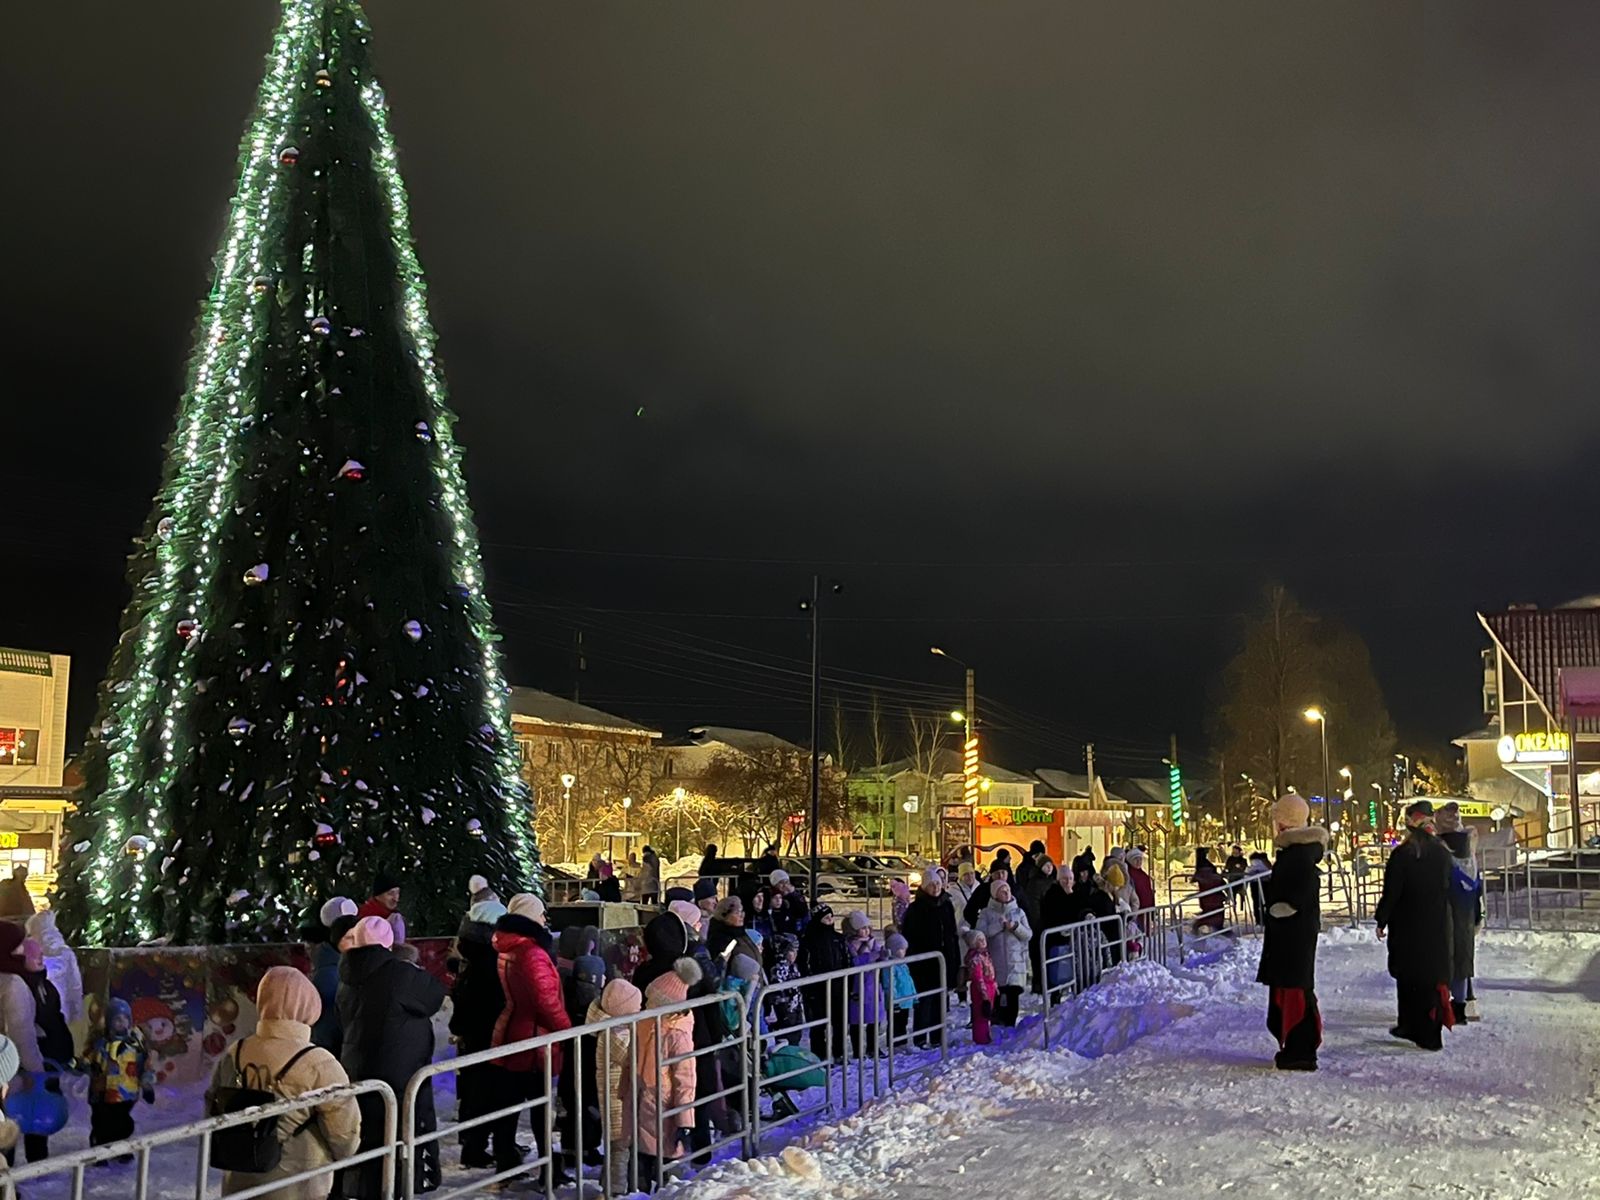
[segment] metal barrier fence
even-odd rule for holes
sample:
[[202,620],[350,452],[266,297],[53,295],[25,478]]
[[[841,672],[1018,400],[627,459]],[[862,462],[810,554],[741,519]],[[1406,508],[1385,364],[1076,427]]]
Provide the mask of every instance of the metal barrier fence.
[[[818,901],[829,905],[842,915],[853,908],[863,910],[878,926],[889,921],[893,906],[893,881],[903,882],[914,897],[921,880],[923,868],[897,869],[865,869],[847,865],[830,856],[824,856],[823,866],[818,875]],[[702,879],[715,879],[718,897],[733,895],[748,896],[768,886],[767,876],[748,871],[717,874],[713,876],[675,875],[661,880],[662,890],[675,886],[692,888]],[[784,868],[797,893],[809,903],[809,868],[805,860],[786,859]]]
[[1482,848],[1477,857],[1482,884],[1485,927],[1503,929],[1600,931],[1600,851],[1584,849],[1549,850],[1512,846]]
[[[1132,920],[1146,936],[1142,955],[1164,965],[1171,965],[1173,953],[1180,964],[1185,955],[1217,938],[1234,941],[1242,934],[1259,932],[1265,876],[1247,876],[1241,879],[1138,912]],[[1217,898],[1216,906],[1204,902],[1210,898]]]
[[[606,1200],[653,1186],[659,1188],[674,1171],[738,1142],[747,1154],[753,1145],[750,1089],[744,1068],[726,1086],[677,1105],[667,1104],[659,1083],[678,1064],[689,1062],[698,1075],[702,1057],[716,1065],[716,1056],[733,1050],[742,1069],[751,1061],[747,1040],[749,1010],[742,996],[731,990],[581,1026],[427,1065],[409,1081],[405,1094],[406,1119],[400,1150],[404,1200],[413,1200],[419,1148],[476,1127],[501,1125],[501,1136],[512,1140],[525,1111],[534,1123],[540,1153],[518,1164],[437,1194],[440,1200],[472,1194],[510,1180],[540,1172],[546,1200],[555,1197],[557,1157],[554,1148],[556,1099],[567,1100],[566,1120],[560,1123],[564,1153],[580,1174],[585,1147],[584,1110],[590,1099],[598,1103],[598,1149],[606,1156],[600,1182]],[[464,1070],[493,1064],[500,1099],[511,1101],[486,1113],[420,1133],[415,1127],[416,1097],[423,1086],[440,1075],[457,1074]],[[650,1081],[655,1156],[643,1179],[637,1136],[630,1139],[625,1173],[610,1158],[624,1131],[613,1128],[609,1082],[614,1065],[611,1032],[627,1029],[629,1048],[621,1070],[631,1109],[631,1128],[638,1131],[646,1090],[637,1084],[642,1075]],[[664,1020],[732,1004],[738,1016],[729,1037],[681,1055],[662,1055]],[[696,1139],[691,1157],[669,1154],[682,1116],[696,1129],[730,1099],[738,1109],[738,1129],[722,1131],[722,1137]],[[553,1061],[558,1050],[565,1058],[576,1082],[564,1097],[557,1094]],[[513,1072],[498,1066],[504,1059],[536,1051],[543,1061],[530,1072]],[[642,1058],[640,1030],[650,1027],[653,1054]],[[585,1072],[585,1038],[596,1040]]]
[[84,1200],[87,1168],[132,1155],[137,1161],[132,1200],[149,1200],[152,1194],[150,1173],[153,1150],[197,1140],[194,1200],[204,1200],[208,1193],[212,1138],[217,1132],[268,1118],[301,1113],[331,1101],[368,1094],[379,1094],[383,1104],[382,1145],[293,1175],[276,1178],[231,1193],[231,1200],[246,1200],[369,1162],[380,1162],[382,1195],[393,1194],[397,1123],[396,1100],[391,1088],[383,1081],[371,1080],[311,1092],[275,1103],[149,1133],[0,1171],[0,1200],[17,1200],[18,1185],[58,1175],[71,1174],[71,1200]]
[[1036,968],[1043,1005],[1042,1035],[1045,1047],[1049,1046],[1051,1009],[1058,1003],[1057,997],[1076,996],[1099,981],[1105,967],[1127,961],[1130,946],[1138,944],[1136,918],[1125,919],[1120,913],[1047,928],[1040,936]]
[[[755,1030],[752,1059],[756,1067],[751,1085],[773,1096],[773,1115],[763,1120],[758,1099],[751,1102],[753,1143],[766,1131],[818,1114],[838,1115],[888,1091],[901,1081],[948,1061],[949,980],[943,955],[928,951],[896,960],[885,960],[775,984],[763,988],[751,1008],[759,1016],[773,998],[795,989],[804,997],[806,1017],[802,1023],[764,1034]],[[792,1092],[811,1089],[797,1086],[820,1067],[808,1061],[769,1074],[768,1065],[790,1035],[809,1039],[824,1075],[823,1100],[806,1108],[795,1101]],[[894,967],[928,962],[937,963],[938,987],[931,989],[913,989],[911,1013],[902,1032],[895,1029]],[[904,1062],[919,1039],[926,1044],[936,1039],[938,1054],[919,1065]],[[855,1100],[852,1106],[850,1091],[852,1063],[855,1069]],[[835,1103],[834,1068],[838,1067],[838,1101]]]

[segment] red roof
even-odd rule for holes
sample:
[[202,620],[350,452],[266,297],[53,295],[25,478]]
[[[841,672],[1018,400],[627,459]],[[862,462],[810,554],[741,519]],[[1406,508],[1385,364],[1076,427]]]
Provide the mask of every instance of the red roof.
[[[1564,668],[1600,668],[1600,607],[1577,607],[1545,610],[1515,609],[1479,617],[1552,714],[1561,720],[1561,673]],[[1600,733],[1600,717],[1580,717],[1578,725],[1579,732]]]

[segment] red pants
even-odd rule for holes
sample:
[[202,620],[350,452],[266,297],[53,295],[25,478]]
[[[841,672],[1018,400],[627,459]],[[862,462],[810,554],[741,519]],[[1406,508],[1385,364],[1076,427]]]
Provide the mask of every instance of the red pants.
[[1322,1020],[1313,989],[1272,987],[1269,991],[1267,1027],[1277,1039],[1280,1047],[1279,1058],[1287,1062],[1316,1062],[1316,1053],[1322,1042]]

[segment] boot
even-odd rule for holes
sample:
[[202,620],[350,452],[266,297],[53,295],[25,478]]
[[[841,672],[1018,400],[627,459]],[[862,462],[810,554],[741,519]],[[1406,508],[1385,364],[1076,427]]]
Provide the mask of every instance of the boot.
[[1468,1019],[1467,1014],[1467,1005],[1465,1001],[1460,1001],[1452,1000],[1452,1008],[1455,1025],[1460,1026],[1466,1024]]

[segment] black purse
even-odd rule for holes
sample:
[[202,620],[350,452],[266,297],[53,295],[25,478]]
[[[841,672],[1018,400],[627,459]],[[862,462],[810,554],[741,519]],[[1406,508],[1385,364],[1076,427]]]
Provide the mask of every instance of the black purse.
[[[261,1174],[274,1170],[281,1161],[284,1140],[279,1135],[279,1116],[272,1116],[218,1130],[211,1137],[211,1163],[217,1169],[248,1174]],[[234,1083],[217,1087],[212,1095],[208,1107],[208,1115],[213,1117],[229,1115],[272,1103],[283,1098],[273,1089],[301,1058],[316,1047],[309,1045],[296,1052],[271,1079],[267,1086],[262,1086],[264,1073],[254,1065],[247,1071],[241,1066],[243,1039],[235,1045],[232,1060]],[[313,1122],[314,1116],[310,1116],[289,1135],[293,1138]]]

